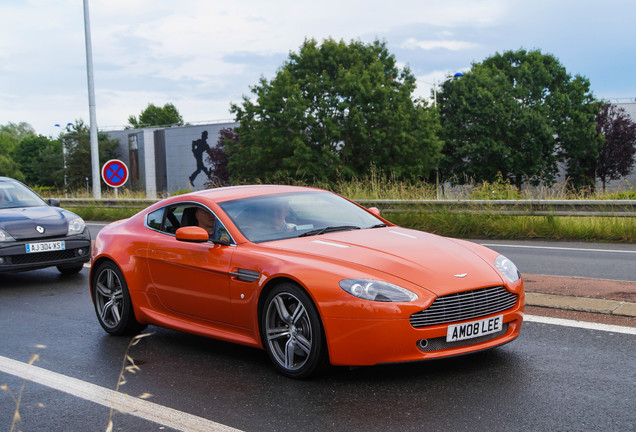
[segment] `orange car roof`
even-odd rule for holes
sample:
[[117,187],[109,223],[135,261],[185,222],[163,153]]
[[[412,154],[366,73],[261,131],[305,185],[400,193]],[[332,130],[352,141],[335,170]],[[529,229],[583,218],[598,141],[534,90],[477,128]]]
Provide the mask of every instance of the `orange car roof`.
[[216,202],[220,202],[248,197],[266,195],[290,192],[313,191],[321,191],[318,189],[296,186],[274,185],[246,185],[242,186],[234,186],[210,189],[203,190],[186,194],[192,196],[198,196],[210,199]]

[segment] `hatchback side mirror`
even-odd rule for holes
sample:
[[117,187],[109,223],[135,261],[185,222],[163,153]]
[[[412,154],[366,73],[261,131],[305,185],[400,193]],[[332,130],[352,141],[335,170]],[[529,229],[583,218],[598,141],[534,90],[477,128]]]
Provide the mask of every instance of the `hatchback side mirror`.
[[53,198],[49,198],[47,201],[50,206],[56,207],[60,207],[60,203],[59,199]]

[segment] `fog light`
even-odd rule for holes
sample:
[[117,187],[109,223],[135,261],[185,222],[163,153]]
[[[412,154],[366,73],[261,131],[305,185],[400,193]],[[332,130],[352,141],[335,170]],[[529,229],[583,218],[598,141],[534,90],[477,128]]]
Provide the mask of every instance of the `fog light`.
[[5,263],[5,259],[4,257],[0,257],[0,264],[4,264]]
[[82,256],[86,253],[85,252],[83,248],[78,248],[80,249],[77,249],[76,253],[78,256]]

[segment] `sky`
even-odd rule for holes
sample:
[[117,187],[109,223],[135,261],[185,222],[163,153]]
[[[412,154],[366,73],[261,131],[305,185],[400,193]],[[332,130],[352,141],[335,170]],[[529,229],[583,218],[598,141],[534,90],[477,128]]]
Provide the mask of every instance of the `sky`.
[[[270,81],[292,52],[297,52],[305,40],[383,41],[401,67],[408,66],[417,78],[416,96],[430,98],[433,85],[495,54],[511,50],[537,50],[555,56],[572,76],[580,75],[590,79],[592,93],[599,99],[636,101],[636,0],[404,0],[397,2],[370,0],[178,0],[88,0],[97,125],[100,130],[124,129],[130,115],[138,116],[151,103],[160,106],[173,102],[186,122],[194,124],[234,120],[229,108],[232,103],[239,104],[261,77]],[[83,0],[0,0],[0,124],[27,122],[40,134],[57,138],[61,126],[81,120],[90,123]]]

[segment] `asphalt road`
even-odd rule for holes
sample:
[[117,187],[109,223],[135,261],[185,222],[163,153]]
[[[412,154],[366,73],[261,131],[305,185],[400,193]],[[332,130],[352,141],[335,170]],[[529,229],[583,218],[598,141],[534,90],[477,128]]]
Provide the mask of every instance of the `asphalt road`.
[[[129,351],[140,369],[136,374],[126,373],[127,382],[120,391],[134,396],[149,393],[157,416],[168,411],[178,417],[183,430],[195,430],[195,421],[203,422],[202,430],[223,430],[227,426],[247,431],[287,431],[485,430],[494,431],[523,430],[632,431],[636,422],[636,360],[636,335],[600,327],[591,329],[527,321],[518,340],[498,349],[467,356],[437,361],[352,369],[338,368],[330,370],[325,376],[307,381],[293,381],[277,375],[262,351],[152,327],[145,331],[152,334]],[[107,398],[99,397],[101,389],[115,389],[129,339],[107,336],[97,323],[88,290],[88,268],[73,276],[62,276],[54,269],[9,275],[0,275],[0,369],[13,361],[27,363],[35,352],[41,357],[35,364],[43,371],[25,384],[20,409],[22,431],[84,431],[105,430],[109,415]],[[518,248],[504,242],[493,247],[516,261],[525,272],[546,273],[552,260],[585,261],[570,269],[595,267],[600,258],[593,251],[565,251],[562,244],[542,246],[562,249]],[[114,430],[131,431],[174,430],[166,425],[138,417],[140,409],[135,414],[114,413]],[[6,392],[0,392],[0,429],[9,429],[15,404]],[[629,258],[613,268],[626,280],[636,280],[628,267],[632,254],[617,252],[600,252]],[[17,394],[24,382],[17,376],[0,372],[0,382]],[[59,373],[60,391],[40,384],[49,372]],[[69,390],[68,377],[80,380],[79,388],[88,390],[88,396]],[[615,246],[583,244],[586,248],[602,250]],[[535,250],[535,258],[523,258],[528,250]]]
[[516,263],[522,273],[580,277],[629,281],[636,281],[636,244],[574,242],[538,240],[521,241],[503,240],[472,240],[478,243],[483,244],[505,255]]

